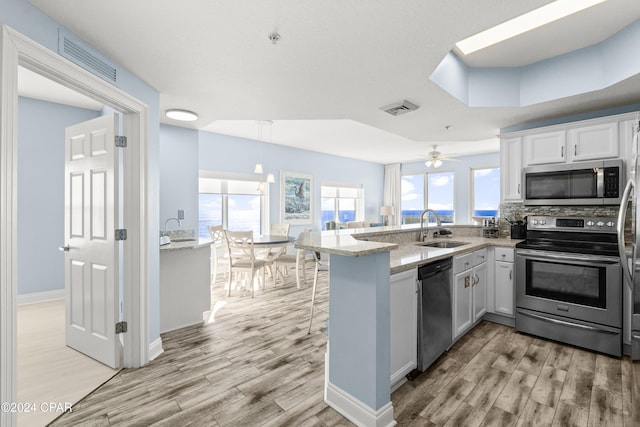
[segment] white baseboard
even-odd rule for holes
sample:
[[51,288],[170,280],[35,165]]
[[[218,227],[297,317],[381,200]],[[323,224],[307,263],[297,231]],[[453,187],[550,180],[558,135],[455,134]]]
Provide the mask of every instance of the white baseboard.
[[158,357],[159,355],[163,353],[162,341],[161,338],[159,338],[149,345],[149,361],[151,361]]
[[396,425],[393,415],[393,404],[389,402],[377,411],[370,407],[332,383],[327,382],[325,389],[325,402],[356,425],[364,427],[392,427]]
[[17,295],[17,305],[33,304],[56,300],[63,300],[65,296],[65,290],[63,289],[48,291],[26,294]]

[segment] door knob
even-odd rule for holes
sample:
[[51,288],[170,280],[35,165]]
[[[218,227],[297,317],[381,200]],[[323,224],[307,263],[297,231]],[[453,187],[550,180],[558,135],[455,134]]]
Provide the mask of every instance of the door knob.
[[59,249],[59,251],[67,252],[70,251],[70,247],[67,245],[65,246],[57,248]]

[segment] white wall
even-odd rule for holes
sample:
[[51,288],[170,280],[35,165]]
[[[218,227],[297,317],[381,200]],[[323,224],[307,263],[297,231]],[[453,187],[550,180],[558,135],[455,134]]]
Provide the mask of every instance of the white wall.
[[[491,153],[485,154],[455,158],[460,161],[445,161],[439,169],[425,167],[424,161],[407,163],[402,164],[401,169],[401,175],[410,175],[423,174],[429,172],[437,172],[454,171],[454,200],[455,218],[456,224],[471,224],[471,217],[470,213],[471,205],[471,168],[500,167],[500,157],[499,153]],[[498,187],[495,191],[500,191]]]

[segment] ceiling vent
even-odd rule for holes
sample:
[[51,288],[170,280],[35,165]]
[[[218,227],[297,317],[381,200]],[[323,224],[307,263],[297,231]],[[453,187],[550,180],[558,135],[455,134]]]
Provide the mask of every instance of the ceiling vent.
[[90,46],[64,29],[59,28],[58,53],[65,58],[107,81],[114,83],[117,81],[117,68],[110,63],[106,58]]
[[416,110],[420,107],[406,100],[403,100],[402,103],[396,103],[385,106],[380,108],[382,110],[394,116],[404,114]]

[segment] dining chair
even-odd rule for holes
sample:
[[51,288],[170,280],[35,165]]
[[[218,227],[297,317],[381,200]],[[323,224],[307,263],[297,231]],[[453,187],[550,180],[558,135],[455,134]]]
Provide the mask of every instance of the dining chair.
[[[213,243],[211,245],[211,272],[212,270],[211,279],[213,285],[217,280],[218,267],[222,265],[228,265],[229,261],[229,257],[225,240],[226,238],[223,225],[217,225],[215,226],[208,226],[208,232]],[[226,276],[226,268],[222,270],[223,274],[223,280]]]
[[[285,253],[276,259],[276,270],[281,266],[284,267],[284,272],[283,279],[284,281],[284,275],[288,275],[288,271],[289,267],[294,267],[296,271],[296,283],[297,289],[301,289],[300,273],[302,270],[303,282],[306,285],[306,274],[307,264],[311,263],[315,264],[315,256],[313,252],[305,249],[297,249],[295,254],[291,254]],[[307,233],[312,231],[312,228],[305,228],[303,232]]]
[[315,299],[318,279],[318,275],[320,271],[329,271],[329,261],[322,261],[320,252],[314,252],[315,260],[315,269],[313,285],[312,290],[312,296],[310,310],[310,317],[309,321],[308,334],[312,333],[311,332],[311,328],[313,319]]
[[[271,248],[257,252],[257,257],[262,260],[266,261],[269,272],[274,282],[274,286],[276,285],[277,277],[279,272],[277,263],[281,256],[285,254],[286,250],[286,246]],[[276,236],[288,236],[290,228],[290,224],[270,224],[270,229],[269,234]],[[284,283],[284,275],[280,272]]]
[[236,273],[236,283],[238,283],[237,273],[249,274],[247,283],[251,290],[251,296],[254,297],[254,279],[256,271],[262,269],[262,288],[264,288],[265,278],[265,270],[267,263],[265,260],[257,259],[254,250],[253,235],[253,231],[225,231],[226,241],[229,257],[229,263],[228,270],[229,276],[227,296],[230,296],[232,283],[232,275]]

